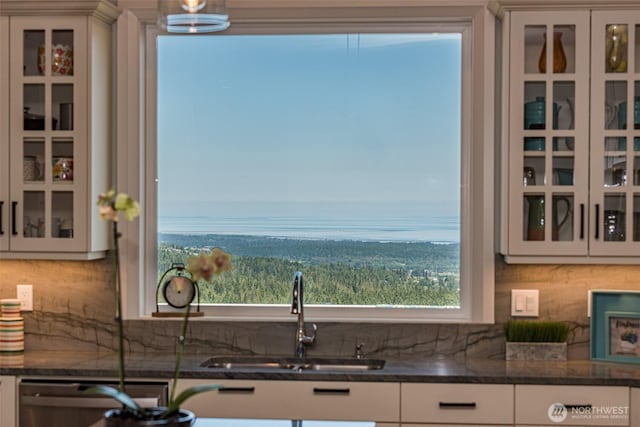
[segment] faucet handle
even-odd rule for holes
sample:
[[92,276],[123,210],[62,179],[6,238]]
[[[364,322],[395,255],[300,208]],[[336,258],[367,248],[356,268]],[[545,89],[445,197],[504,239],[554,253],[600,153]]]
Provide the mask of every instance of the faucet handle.
[[313,344],[316,338],[316,334],[318,329],[318,327],[316,323],[311,324],[313,331],[311,335],[305,338],[308,338],[308,342],[309,344]]
[[358,359],[362,359],[363,356],[362,349],[364,347],[364,343],[360,343],[355,345],[355,358]]

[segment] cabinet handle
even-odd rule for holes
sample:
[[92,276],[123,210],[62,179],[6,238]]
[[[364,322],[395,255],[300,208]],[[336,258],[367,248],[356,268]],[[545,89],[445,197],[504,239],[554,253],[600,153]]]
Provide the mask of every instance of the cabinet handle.
[[599,233],[600,213],[600,206],[601,205],[597,204],[595,206],[595,238],[596,240],[599,239]]
[[254,386],[242,387],[223,387],[219,389],[218,390],[219,393],[244,393],[251,394],[255,392],[255,388]]
[[580,240],[583,240],[584,238],[584,210],[585,206],[584,204],[580,204]]
[[4,235],[3,216],[3,209],[4,201],[0,201],[0,236],[3,235]]
[[313,390],[314,394],[335,394],[346,395],[350,394],[350,389],[348,388],[324,388],[314,387]]
[[476,402],[439,402],[439,407],[442,409],[475,409],[477,405],[476,406]]
[[12,201],[11,221],[12,225],[12,235],[17,236],[18,234],[16,220],[16,215],[18,201]]

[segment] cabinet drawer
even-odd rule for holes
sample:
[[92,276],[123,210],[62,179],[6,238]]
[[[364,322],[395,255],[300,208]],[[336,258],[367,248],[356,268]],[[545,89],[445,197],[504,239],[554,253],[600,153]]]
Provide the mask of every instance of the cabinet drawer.
[[629,424],[629,391],[628,387],[602,386],[555,386],[533,385],[516,385],[515,392],[516,424],[556,425],[560,423],[564,425],[577,425],[584,426],[591,425],[624,426]]
[[512,385],[478,384],[401,384],[401,422],[406,423],[434,423],[513,424],[514,393]]
[[199,384],[215,383],[224,385],[225,389],[197,395],[188,400],[182,407],[196,412],[200,417],[235,418],[313,419],[318,420],[335,420],[399,422],[399,383],[327,382],[292,381],[190,380],[180,380],[178,384],[179,390]]

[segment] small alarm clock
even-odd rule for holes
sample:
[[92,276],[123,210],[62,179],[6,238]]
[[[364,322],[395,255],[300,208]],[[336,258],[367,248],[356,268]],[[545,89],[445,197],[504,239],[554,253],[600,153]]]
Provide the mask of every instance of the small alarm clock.
[[190,305],[197,297],[197,307],[196,312],[191,312],[190,315],[203,315],[200,311],[199,290],[197,282],[193,281],[190,274],[182,263],[174,263],[169,269],[162,274],[158,283],[156,291],[156,312],[151,316],[161,317],[182,316],[183,312],[170,311],[161,313],[159,298],[161,294],[166,303],[171,307],[177,309],[183,309]]

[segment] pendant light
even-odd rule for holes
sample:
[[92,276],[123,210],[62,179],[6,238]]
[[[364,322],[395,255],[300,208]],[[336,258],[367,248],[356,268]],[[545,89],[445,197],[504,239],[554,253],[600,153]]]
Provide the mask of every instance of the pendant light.
[[230,24],[226,4],[226,0],[158,0],[158,7],[159,11],[158,20],[159,25],[162,30],[171,33],[204,33],[222,31],[228,28]]

